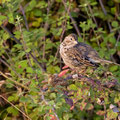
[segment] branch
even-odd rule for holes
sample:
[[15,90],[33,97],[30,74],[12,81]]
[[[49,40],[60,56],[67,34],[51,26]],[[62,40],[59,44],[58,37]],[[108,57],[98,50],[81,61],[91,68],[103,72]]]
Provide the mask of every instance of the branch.
[[28,32],[29,30],[28,23],[26,17],[24,10],[25,9],[21,6],[23,5],[20,5],[20,9],[23,15],[25,23],[25,25],[27,29]]
[[7,100],[6,98],[1,95],[0,96],[2,99],[3,99],[13,107],[19,111],[21,113],[27,118],[29,119],[27,120],[33,120],[21,110],[12,103]]
[[[105,8],[104,7],[104,6],[102,2],[102,0],[99,0],[99,2],[103,11],[106,16],[107,16],[107,12]],[[118,40],[117,38],[115,46],[116,48],[117,44],[119,41],[120,32],[118,30]],[[112,32],[112,28],[109,21],[107,21],[110,32]],[[111,57],[114,62],[113,56],[111,56]],[[107,44],[108,49],[110,49],[108,45]],[[114,37],[115,39],[115,36]]]
[[[50,106],[50,107],[52,106],[48,103],[49,102],[45,100],[43,93],[42,94],[42,98],[41,96],[42,100],[46,103],[45,104]],[[56,114],[55,109],[56,108],[52,107],[52,110],[57,120],[59,120],[57,113]]]
[[88,77],[85,76],[80,74],[76,74],[72,75],[70,74],[64,78],[60,77],[57,76],[59,75],[52,75],[50,78],[50,79],[49,83],[53,86],[59,85],[66,86],[67,85],[67,81],[69,80],[73,80],[77,79],[78,81],[82,81],[87,82],[90,86],[95,87],[99,90],[107,88],[109,91],[110,89],[120,92],[120,84],[116,81],[118,80],[109,81],[103,84],[101,81],[102,80],[95,79]]
[[9,33],[10,37],[14,39],[18,44],[22,45],[22,43],[15,37],[14,36],[5,26],[1,25],[1,28],[8,33]]
[[[105,9],[103,4],[102,1],[103,0],[99,0],[99,2],[103,11],[106,17],[107,15],[106,9]],[[107,21],[110,32],[112,32],[112,28],[109,22],[110,21]]]
[[78,27],[77,26],[76,22],[73,17],[72,17],[70,12],[68,8],[67,7],[66,2],[63,0],[62,1],[62,2],[64,6],[66,11],[70,17],[71,20],[74,27],[76,31],[80,38],[81,36],[81,34]]
[[[15,37],[14,36],[5,26],[1,25],[1,28],[7,32],[10,36],[12,38],[19,44],[21,45],[23,44],[19,41],[21,40],[19,40]],[[30,52],[32,51],[28,52],[28,53],[34,60],[39,66],[44,73],[45,71],[46,70],[42,67],[41,63],[39,63],[32,53]]]
[[29,88],[18,82],[7,76],[1,71],[0,70],[0,75],[1,75],[12,82],[19,86],[20,86],[25,89],[28,90],[29,90]]
[[13,68],[5,61],[1,58],[0,57],[0,61],[6,66],[15,72],[16,75],[20,78],[21,78],[21,75],[16,72],[14,68]]

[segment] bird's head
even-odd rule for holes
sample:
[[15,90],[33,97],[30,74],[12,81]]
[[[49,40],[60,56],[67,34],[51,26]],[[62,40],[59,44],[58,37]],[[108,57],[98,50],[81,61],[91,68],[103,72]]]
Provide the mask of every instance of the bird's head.
[[72,33],[72,34],[69,35],[65,37],[64,42],[63,40],[62,45],[68,47],[69,48],[75,46],[78,42],[78,40],[77,35]]

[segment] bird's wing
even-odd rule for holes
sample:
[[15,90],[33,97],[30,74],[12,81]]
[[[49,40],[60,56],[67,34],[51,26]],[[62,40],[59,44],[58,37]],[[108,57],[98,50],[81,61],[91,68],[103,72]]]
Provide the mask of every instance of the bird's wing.
[[98,66],[98,63],[100,63],[99,59],[100,61],[100,58],[97,52],[90,46],[84,43],[79,43],[75,46],[74,46],[77,50],[83,57],[85,60],[94,66]]
[[98,64],[112,64],[119,65],[120,67],[120,65],[111,61],[105,60],[100,58],[97,52],[90,46],[84,43],[77,43],[79,44],[75,47],[79,50],[78,51],[82,53],[82,56],[84,56],[84,58],[88,60],[88,61],[96,66],[97,65],[98,67]]
[[74,47],[70,49],[69,48],[66,52],[67,57],[68,56],[71,61],[73,61],[73,63],[72,64],[77,67],[82,66],[82,65],[85,66],[95,66],[95,64],[93,64],[87,59],[85,57],[82,52],[82,51],[79,50],[78,47]]

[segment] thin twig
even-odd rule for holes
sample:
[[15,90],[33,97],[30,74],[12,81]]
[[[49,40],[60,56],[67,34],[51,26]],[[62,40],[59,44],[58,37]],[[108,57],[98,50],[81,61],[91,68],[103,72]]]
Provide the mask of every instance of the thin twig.
[[[42,91],[42,95],[41,99],[47,104],[45,105],[49,105],[50,107],[52,106],[48,103],[49,102],[45,100],[43,92]],[[56,112],[55,113],[55,109],[56,108],[52,107],[52,110],[57,120],[59,120],[59,118]]]
[[119,34],[116,41],[115,48],[116,48],[120,39],[120,34]]
[[[99,0],[99,2],[103,11],[106,16],[107,16],[107,12],[102,2],[102,0]],[[111,34],[112,31],[112,28],[109,21],[107,21],[108,26]],[[110,56],[113,62],[114,61],[115,61],[112,55],[110,55]],[[107,43],[107,49],[110,50],[109,46],[108,45]],[[120,36],[120,33],[119,34]],[[114,37],[115,39],[115,36]]]
[[9,33],[10,37],[14,39],[18,44],[22,45],[20,41],[15,37],[14,36],[4,25],[1,25],[1,28],[8,33]]
[[[39,88],[41,92],[39,93],[41,97],[41,98],[45,103],[47,105],[53,108],[52,109],[52,110],[54,114],[55,115],[57,120],[59,120],[59,118],[56,112],[55,113],[55,109],[54,106],[56,105],[52,106],[50,105],[46,99],[45,101],[44,92],[41,87],[39,83],[38,85],[38,89]],[[38,78],[37,74],[36,76],[36,80],[39,81]]]
[[[45,34],[43,38],[44,43],[43,44],[43,59],[45,59],[45,52],[46,42],[45,44],[46,38],[46,34],[49,27],[48,21],[46,21],[44,25]],[[48,0],[47,14],[48,17],[49,15],[49,13],[52,6],[55,0],[50,0],[52,1]]]
[[104,116],[104,120],[106,120],[106,115],[107,113],[106,106],[107,105],[103,104],[105,113]]
[[[106,9],[105,9],[103,4],[101,0],[99,0],[99,2],[103,11],[105,15],[106,17],[107,15]],[[108,20],[107,22],[110,32],[112,32],[112,28]]]
[[91,7],[88,3],[88,7],[89,9],[94,22],[95,22],[97,29],[98,27],[98,25],[96,20],[93,14],[93,12]]
[[24,10],[25,9],[21,6],[23,5],[20,5],[20,9],[23,15],[25,23],[25,25],[27,29],[27,31],[29,31],[29,27],[28,24]]
[[[96,26],[97,30],[98,29],[98,25],[96,20],[93,14],[93,12],[91,7],[88,3],[88,8],[90,12],[91,16],[89,15],[89,12],[88,15],[91,20],[91,17],[92,17],[93,22],[95,22]],[[92,29],[96,37],[98,36],[98,34],[94,32],[94,31],[93,27]],[[97,44],[100,48],[99,40],[97,38]],[[86,6],[86,8],[87,13],[88,11]]]
[[62,1],[62,2],[64,6],[66,11],[70,17],[71,20],[74,27],[76,31],[79,36],[80,38],[81,36],[81,34],[78,27],[77,26],[76,22],[73,17],[72,17],[70,12],[67,7],[66,2],[63,0]]
[[[8,34],[9,32],[10,37],[14,39],[18,44],[22,45],[22,43],[15,37],[14,36],[5,26],[1,25],[2,30],[3,28]],[[38,65],[41,69],[44,73],[46,71],[38,61],[36,58],[37,57],[33,57],[35,56],[30,52],[32,51],[28,52],[29,55],[30,53],[30,55],[33,59]]]
[[6,75],[1,71],[0,70],[0,74],[4,77],[17,85],[22,87],[23,88],[27,90],[29,90],[29,88],[18,82],[14,80]]
[[33,120],[21,110],[12,103],[7,100],[4,96],[0,95],[0,97],[10,104],[10,105],[16,109],[21,113],[27,118],[30,120]]
[[21,78],[21,75],[16,72],[14,68],[13,68],[5,61],[1,58],[0,59],[0,60],[2,63],[13,71],[14,71],[16,75],[20,78]]
[[[18,18],[18,23],[19,29],[21,33],[21,39],[22,37],[21,41],[23,46],[24,51],[26,51],[28,49],[26,45],[26,43],[23,36],[23,33],[20,21]],[[24,53],[26,54],[26,58],[27,58],[29,64],[33,70],[34,70],[31,63],[30,58],[30,57],[29,53]],[[20,7],[23,13],[23,15],[26,19],[24,12],[24,10],[22,10],[22,6]],[[26,20],[25,22],[27,22]],[[29,30],[29,29],[28,28],[28,30]]]
[[[63,38],[66,28],[66,20],[62,25],[62,32],[60,36],[60,44],[62,42]],[[57,51],[55,55],[54,62],[59,52],[59,48],[60,49],[58,46]],[[61,62],[60,61],[60,63],[61,63]]]

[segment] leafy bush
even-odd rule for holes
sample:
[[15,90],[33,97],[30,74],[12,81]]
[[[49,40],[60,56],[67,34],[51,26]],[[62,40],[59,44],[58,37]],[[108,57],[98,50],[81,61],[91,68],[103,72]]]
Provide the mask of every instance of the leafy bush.
[[120,119],[120,71],[120,67],[116,65],[111,65],[106,67],[100,66],[97,70],[93,71],[90,69],[86,70],[86,75],[75,76],[74,74],[69,73],[63,77],[58,77],[59,72],[62,70],[63,63],[59,55],[59,47],[60,43],[67,34],[74,33],[78,34],[78,40],[91,45],[99,54],[101,58],[110,59],[115,62],[120,63],[120,29],[119,25],[120,19],[119,14],[119,0],[112,1],[112,0],[107,1],[87,0],[72,1],[62,0],[29,0],[31,1],[26,0],[22,1],[18,0],[4,0],[0,2],[0,39],[0,78],[0,119],[4,119],[8,120],[15,119],[22,119],[43,120],[41,119],[50,120],[64,120],[73,119],[77,120],[84,119],[93,120],[108,119]]

